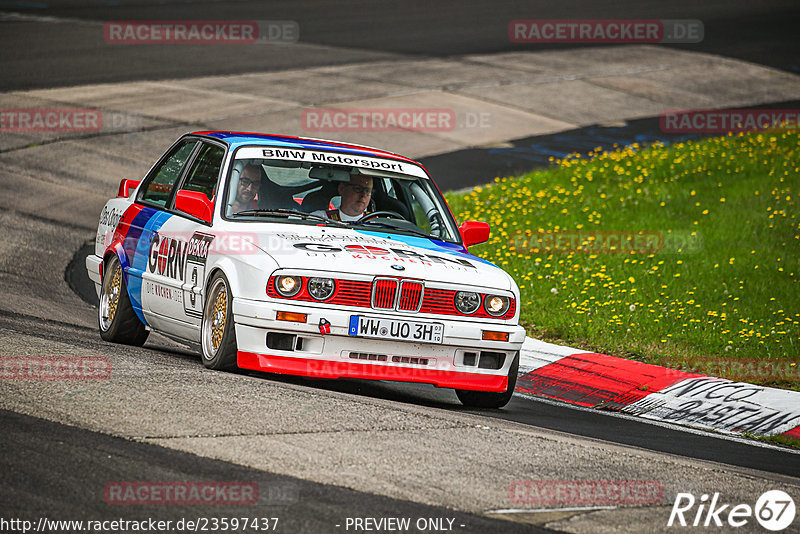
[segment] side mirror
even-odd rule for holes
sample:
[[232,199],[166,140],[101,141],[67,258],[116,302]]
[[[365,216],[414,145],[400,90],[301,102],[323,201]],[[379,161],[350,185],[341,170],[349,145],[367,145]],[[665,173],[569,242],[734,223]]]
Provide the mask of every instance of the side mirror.
[[458,228],[465,246],[467,247],[488,241],[490,233],[490,225],[484,222],[474,221],[466,221]]
[[208,199],[205,193],[194,191],[180,190],[176,192],[175,201],[175,209],[186,213],[198,219],[211,223],[213,210],[213,201]]
[[126,198],[130,197],[130,193],[138,187],[141,181],[137,180],[127,179],[121,179],[118,190],[117,197]]

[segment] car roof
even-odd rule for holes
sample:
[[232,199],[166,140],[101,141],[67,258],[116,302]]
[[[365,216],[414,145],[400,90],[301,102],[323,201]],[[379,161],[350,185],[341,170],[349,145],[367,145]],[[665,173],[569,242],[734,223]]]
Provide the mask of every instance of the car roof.
[[224,131],[199,131],[192,134],[210,137],[220,140],[228,144],[232,150],[244,145],[262,145],[309,149],[310,150],[324,150],[348,154],[378,157],[413,163],[418,165],[418,162],[397,154],[366,146],[351,144],[319,139],[270,134]]

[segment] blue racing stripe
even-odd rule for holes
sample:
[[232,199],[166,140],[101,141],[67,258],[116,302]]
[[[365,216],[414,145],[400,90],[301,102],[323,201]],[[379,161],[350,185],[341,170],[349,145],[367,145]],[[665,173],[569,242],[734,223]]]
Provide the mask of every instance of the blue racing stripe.
[[134,276],[128,276],[127,284],[128,292],[134,311],[144,324],[148,324],[143,314],[142,307],[142,274],[146,271],[149,258],[150,243],[152,237],[172,215],[153,208],[144,208],[133,221],[126,240],[132,239],[131,243],[133,252],[128,273]]
[[469,254],[463,246],[421,237],[399,234],[388,234],[385,232],[360,230],[356,229],[357,232],[376,237],[380,237],[395,240],[411,246],[428,250],[450,256],[454,256],[496,267],[496,265],[482,258]]

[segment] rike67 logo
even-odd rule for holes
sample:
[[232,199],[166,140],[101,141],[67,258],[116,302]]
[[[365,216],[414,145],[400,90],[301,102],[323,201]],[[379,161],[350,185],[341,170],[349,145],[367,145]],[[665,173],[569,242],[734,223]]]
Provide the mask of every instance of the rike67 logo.
[[790,526],[794,520],[796,512],[795,504],[792,498],[786,493],[780,490],[771,490],[762,494],[756,501],[754,506],[743,504],[733,505],[720,503],[720,493],[714,493],[712,497],[704,493],[698,500],[691,493],[677,493],[666,527],[680,526],[705,527],[714,526],[719,527],[728,526],[737,528],[746,525],[754,518],[765,529],[772,531],[781,531]]

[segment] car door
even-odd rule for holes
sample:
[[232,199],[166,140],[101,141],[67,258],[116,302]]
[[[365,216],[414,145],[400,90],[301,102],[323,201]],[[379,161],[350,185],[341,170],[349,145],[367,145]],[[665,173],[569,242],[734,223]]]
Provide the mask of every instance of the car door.
[[[179,293],[181,306],[170,308],[170,316],[196,327],[198,332],[202,317],[203,301],[202,297],[208,253],[214,242],[214,235],[211,231],[211,224],[175,209],[176,216],[163,228],[163,238],[170,239],[176,243],[176,250],[180,250],[182,255],[176,262],[180,267],[181,271],[167,281],[171,289]],[[177,190],[203,193],[210,202],[215,203],[222,165],[225,155],[225,147],[209,142],[203,142]]]
[[[185,171],[187,165],[198,148],[200,143],[198,139],[188,138],[179,141],[170,148],[145,178],[137,194],[136,201],[138,213],[132,221],[126,242],[126,254],[129,259],[127,268],[128,280],[128,290],[134,309],[140,310],[146,323],[152,326],[152,305],[160,298],[157,294],[163,286],[159,286],[164,270],[164,264],[159,262],[158,252],[160,245],[159,230],[173,216],[168,210],[177,183]],[[154,246],[157,253],[153,254]]]
[[[143,294],[149,314],[149,321],[154,328],[188,339],[199,340],[199,331],[202,315],[202,292],[205,275],[205,265],[209,249],[212,244],[211,224],[175,208],[175,195],[172,194],[165,209],[171,216],[152,232],[147,271],[144,276],[145,280]],[[175,194],[182,190],[204,193],[210,202],[215,200],[217,184],[225,152],[224,147],[210,142],[200,142],[175,187]]]

